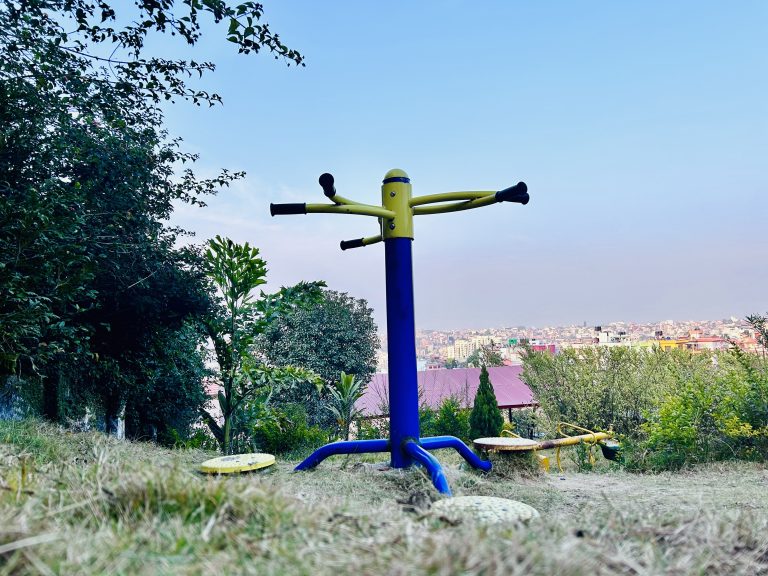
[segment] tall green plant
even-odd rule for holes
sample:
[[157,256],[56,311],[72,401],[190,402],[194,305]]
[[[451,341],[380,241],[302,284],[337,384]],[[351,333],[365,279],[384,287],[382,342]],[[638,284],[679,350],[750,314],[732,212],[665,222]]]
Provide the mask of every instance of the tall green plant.
[[349,440],[351,424],[355,418],[360,417],[361,411],[355,407],[355,403],[362,397],[365,391],[365,385],[356,379],[355,375],[346,373],[342,370],[339,380],[335,382],[333,386],[329,388],[330,402],[329,408],[335,417],[342,435],[345,440]]
[[207,319],[206,326],[213,345],[219,368],[220,389],[218,393],[218,401],[223,419],[222,427],[211,414],[204,411],[203,417],[225,453],[232,451],[232,432],[237,411],[245,401],[268,389],[287,386],[287,382],[305,380],[318,381],[317,375],[310,371],[290,366],[278,368],[260,363],[252,356],[254,339],[266,326],[286,310],[309,304],[317,300],[322,283],[303,283],[291,288],[283,288],[276,294],[255,293],[256,288],[266,283],[266,262],[259,257],[259,250],[246,243],[241,245],[217,236],[209,242],[204,254],[204,268],[217,289],[220,299],[219,312]]
[[470,435],[473,439],[483,437],[497,437],[501,432],[503,424],[503,418],[499,409],[498,404],[492,385],[491,385],[487,368],[483,365],[481,369],[480,381],[470,416]]

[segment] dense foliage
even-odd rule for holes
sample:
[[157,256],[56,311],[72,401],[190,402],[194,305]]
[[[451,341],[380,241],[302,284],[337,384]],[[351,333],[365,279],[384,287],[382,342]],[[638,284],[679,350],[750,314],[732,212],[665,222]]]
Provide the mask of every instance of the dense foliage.
[[496,437],[500,435],[503,424],[503,418],[499,409],[495,393],[491,384],[486,366],[484,364],[481,369],[479,385],[477,390],[469,420],[470,426],[470,437],[474,439],[484,437]]
[[757,357],[745,354],[735,347],[730,353],[714,355],[711,363],[694,372],[680,374],[675,384],[667,393],[658,408],[648,413],[648,420],[642,427],[644,434],[626,459],[629,465],[643,469],[660,469],[677,468],[689,464],[734,458],[768,460],[768,365]]
[[445,435],[458,437],[466,442],[470,441],[469,422],[470,410],[463,407],[461,401],[456,396],[449,396],[444,399],[436,410],[425,406],[420,409],[420,435],[424,437]]
[[704,360],[685,351],[663,351],[656,349],[647,350],[623,347],[590,347],[586,348],[566,348],[556,355],[528,350],[524,356],[522,379],[531,389],[542,410],[550,422],[566,421],[592,430],[606,430],[610,428],[621,434],[632,436],[639,434],[639,425],[646,420],[644,414],[655,407],[674,381],[675,367],[685,370],[692,370]]
[[328,433],[319,427],[309,425],[305,408],[298,404],[286,404],[273,408],[265,418],[264,414],[253,420],[253,426],[251,430],[251,441],[254,450],[275,454],[302,453],[313,450],[328,442]]
[[684,350],[635,349],[620,347],[598,347],[564,351],[556,356],[529,351],[525,357],[523,378],[532,389],[550,423],[549,432],[553,432],[553,423],[564,420],[594,430],[606,430],[612,427],[621,436],[624,463],[631,468],[657,470],[675,468],[691,464],[733,458],[765,460],[768,455],[768,365],[761,356],[744,353],[738,348],[716,353],[695,353]]
[[[265,357],[276,366],[294,365],[308,368],[319,374],[328,387],[333,386],[341,372],[354,375],[361,385],[367,384],[376,369],[376,354],[379,342],[372,316],[372,311],[364,300],[331,290],[324,290],[322,300],[309,307],[296,308],[282,315],[266,327],[258,345]],[[312,399],[307,407],[310,423],[331,426],[336,422],[330,410],[329,397],[308,386],[280,397],[279,401],[294,402],[298,393],[303,399],[308,396]]]
[[[213,69],[213,63],[169,59],[146,53],[145,44],[152,34],[172,34],[192,45],[199,40],[202,15],[228,25],[226,37],[245,53],[266,49],[290,62],[302,64],[303,56],[283,45],[262,20],[262,5],[252,2],[231,6],[222,0],[150,1],[120,4],[97,0],[22,0],[0,4],[0,292],[0,379],[14,373],[16,384],[40,399],[40,408],[54,420],[82,416],[85,404],[104,412],[107,430],[115,430],[118,415],[124,409],[129,435],[167,437],[169,425],[185,429],[202,402],[203,367],[197,350],[203,337],[198,320],[210,312],[209,294],[195,251],[174,248],[180,231],[165,225],[175,201],[202,204],[201,198],[242,175],[225,171],[209,180],[200,178],[187,166],[197,159],[162,131],[161,101],[182,99],[214,105],[221,97],[189,87],[187,79]],[[178,165],[188,165],[177,175]]]

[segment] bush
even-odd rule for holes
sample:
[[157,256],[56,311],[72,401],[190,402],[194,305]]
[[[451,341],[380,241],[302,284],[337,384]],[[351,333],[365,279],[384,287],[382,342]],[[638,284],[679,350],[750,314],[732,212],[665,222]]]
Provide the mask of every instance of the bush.
[[448,435],[457,437],[465,441],[469,441],[469,410],[462,407],[458,398],[452,396],[444,399],[437,411],[434,426],[435,435]]
[[565,421],[593,430],[606,430],[610,428],[623,436],[636,437],[642,433],[640,426],[645,420],[645,414],[657,407],[667,391],[677,385],[683,373],[694,374],[706,371],[709,360],[705,355],[694,355],[687,351],[662,351],[656,348],[638,349],[623,347],[592,347],[576,349],[566,349],[556,355],[529,350],[525,352],[522,378],[531,389],[545,416],[552,425],[559,421]]
[[214,451],[219,451],[219,445],[217,441],[211,434],[207,428],[199,427],[195,427],[192,432],[185,437],[178,433],[175,429],[171,428],[169,432],[174,441],[172,446],[177,449],[196,449]]
[[631,468],[653,470],[676,469],[690,464],[735,458],[765,460],[768,453],[768,372],[765,362],[756,357],[748,356],[735,348],[728,352],[709,357],[709,370],[693,374],[678,373],[678,384],[670,390],[657,409],[649,414],[649,420],[643,425],[644,437],[627,451],[627,463]]
[[306,411],[302,405],[289,404],[270,409],[268,414],[259,419],[252,429],[251,442],[257,450],[275,454],[283,454],[291,452],[310,450],[320,447],[328,441],[328,432],[318,427],[309,425]]
[[504,423],[502,429],[510,431],[522,437],[533,439],[537,437],[540,424],[540,419],[535,409],[525,408],[523,409],[516,409],[511,411],[511,418],[509,422]]
[[356,439],[360,440],[385,439],[389,437],[389,420],[386,418],[381,418],[377,419],[359,419],[357,425],[357,430]]
[[437,428],[437,423],[438,415],[437,411],[426,405],[422,405],[419,410],[420,432],[420,437],[430,437],[439,435]]

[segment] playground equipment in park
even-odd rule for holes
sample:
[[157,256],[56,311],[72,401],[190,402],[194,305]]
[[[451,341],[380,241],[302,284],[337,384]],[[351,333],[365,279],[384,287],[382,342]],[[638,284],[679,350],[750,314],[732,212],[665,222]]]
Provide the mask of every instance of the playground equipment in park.
[[434,485],[443,494],[452,495],[439,461],[428,451],[443,448],[454,448],[473,467],[486,471],[490,470],[491,463],[481,459],[458,438],[451,436],[420,438],[419,423],[412,264],[413,217],[478,208],[500,202],[528,203],[527,185],[522,182],[500,191],[480,191],[456,192],[413,197],[410,179],[404,171],[394,169],[386,173],[382,186],[382,206],[364,205],[336,194],[333,175],[326,173],[320,176],[319,181],[324,193],[334,204],[270,204],[271,216],[318,213],[365,215],[379,218],[380,235],[340,242],[341,250],[366,246],[383,241],[385,245],[385,260],[390,416],[390,439],[347,441],[335,442],[321,447],[297,466],[296,470],[312,469],[330,455],[342,454],[390,452],[392,468],[406,468],[417,462],[427,469]]
[[[595,459],[591,449],[599,445],[605,459],[614,460],[618,458],[619,444],[613,440],[614,434],[610,432],[595,432],[579,426],[565,422],[559,422],[557,426],[557,433],[561,438],[539,441],[523,438],[507,430],[503,431],[501,437],[478,438],[473,441],[474,445],[482,451],[511,452],[538,452],[542,450],[554,449],[558,471],[563,472],[560,456],[561,447],[583,444],[587,446],[587,453],[590,464],[595,464]],[[549,460],[539,455],[541,465],[548,471],[549,467]],[[573,430],[584,433],[575,435],[568,434],[564,429]]]

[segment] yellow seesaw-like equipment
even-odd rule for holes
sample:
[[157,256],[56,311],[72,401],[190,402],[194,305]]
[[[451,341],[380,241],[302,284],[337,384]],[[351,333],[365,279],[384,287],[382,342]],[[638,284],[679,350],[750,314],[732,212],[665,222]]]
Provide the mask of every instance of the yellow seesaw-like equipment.
[[[554,449],[558,471],[563,472],[560,456],[560,451],[562,447],[584,444],[588,447],[588,457],[591,465],[596,462],[591,448],[599,445],[604,457],[611,460],[617,460],[619,446],[617,442],[613,441],[614,436],[613,432],[596,432],[565,422],[560,422],[557,426],[557,432],[560,438],[538,441],[520,437],[512,432],[505,430],[500,437],[493,437],[481,438],[474,440],[475,447],[479,450],[487,452],[537,452],[543,450]],[[549,457],[537,454],[540,464],[545,471],[549,471]],[[574,435],[567,433],[565,429],[578,431],[583,433]]]

